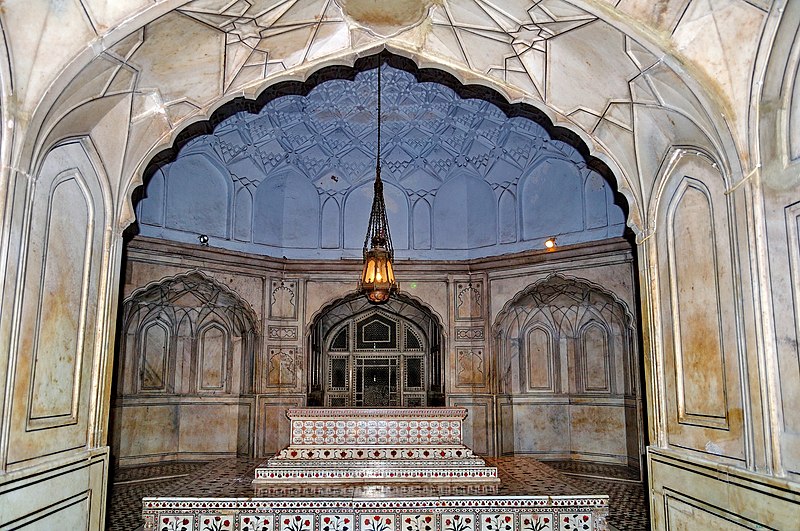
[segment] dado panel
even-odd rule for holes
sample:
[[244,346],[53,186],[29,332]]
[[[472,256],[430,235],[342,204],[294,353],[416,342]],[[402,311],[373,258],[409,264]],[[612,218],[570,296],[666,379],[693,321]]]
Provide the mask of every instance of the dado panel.
[[652,492],[651,511],[655,529],[768,529],[792,530],[797,528],[799,496],[791,484],[784,479],[760,475],[726,466],[688,459],[679,452],[651,448],[648,453],[648,468]]
[[0,485],[0,529],[49,531],[54,530],[70,530],[103,529],[106,499],[106,485],[108,458],[105,448],[52,464],[49,470]]

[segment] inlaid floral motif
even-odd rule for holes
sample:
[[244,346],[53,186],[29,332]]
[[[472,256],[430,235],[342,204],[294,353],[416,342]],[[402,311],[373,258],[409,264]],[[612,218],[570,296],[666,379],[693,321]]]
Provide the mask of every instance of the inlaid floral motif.
[[512,531],[514,527],[513,516],[509,514],[489,514],[485,515],[482,515],[482,531]]
[[427,514],[416,514],[412,515],[404,515],[401,519],[401,527],[402,531],[433,531],[435,527],[435,519],[433,515]]
[[539,514],[535,513],[533,514],[525,514],[520,517],[522,527],[522,531],[552,531],[553,517],[552,513]]
[[322,515],[320,522],[320,531],[352,531],[353,527],[353,517],[345,515]]
[[272,517],[263,515],[251,514],[240,515],[240,520],[239,527],[240,531],[272,531]]
[[159,522],[159,531],[190,531],[193,527],[193,517],[186,515],[179,515],[175,516],[162,516]]
[[310,531],[313,527],[313,515],[282,515],[281,520],[281,524],[280,531]]
[[200,520],[201,528],[200,526],[201,531],[232,531],[233,527],[233,521],[231,517],[226,515],[210,515],[206,514],[201,516]]
[[592,525],[591,516],[589,513],[576,513],[578,514],[564,515],[561,521],[562,522],[561,529],[567,531],[574,531],[578,530],[582,531],[591,529]]
[[444,531],[471,531],[474,529],[473,524],[473,518],[471,515],[455,514],[454,515],[446,514],[442,516],[442,522]]
[[394,531],[394,517],[387,515],[371,515],[363,518],[362,522],[361,531]]

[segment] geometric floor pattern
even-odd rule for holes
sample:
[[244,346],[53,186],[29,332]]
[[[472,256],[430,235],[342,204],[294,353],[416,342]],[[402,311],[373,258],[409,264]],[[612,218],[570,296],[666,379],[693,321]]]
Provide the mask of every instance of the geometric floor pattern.
[[[529,456],[486,458],[488,465],[497,466],[500,482],[498,495],[507,492],[543,495],[609,494],[609,524],[620,531],[649,531],[648,509],[644,485],[639,482],[638,472],[624,467],[571,462],[556,462],[542,463]],[[207,463],[168,463],[119,469],[112,472],[107,517],[108,531],[134,531],[142,526],[142,498],[146,496],[214,496],[216,490],[241,490],[243,496],[252,495],[252,471],[262,460],[240,458],[214,461]],[[303,496],[305,487],[280,485],[281,494]],[[331,495],[350,487],[331,485],[326,487]],[[402,486],[407,495],[413,495],[414,485]],[[186,493],[186,486],[202,483],[202,488],[193,488],[191,493]],[[315,494],[319,494],[319,487],[315,487]],[[465,484],[465,495],[470,487]]]

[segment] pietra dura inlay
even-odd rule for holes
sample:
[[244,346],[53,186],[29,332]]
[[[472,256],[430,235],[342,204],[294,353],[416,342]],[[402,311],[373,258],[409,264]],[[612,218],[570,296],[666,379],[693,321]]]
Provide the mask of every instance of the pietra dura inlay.
[[463,444],[463,421],[467,413],[464,408],[354,409],[293,408],[286,411],[291,423],[291,445],[255,469],[255,483],[303,480],[312,483],[352,481],[359,482],[453,482],[497,482],[497,468],[486,466],[484,461]]

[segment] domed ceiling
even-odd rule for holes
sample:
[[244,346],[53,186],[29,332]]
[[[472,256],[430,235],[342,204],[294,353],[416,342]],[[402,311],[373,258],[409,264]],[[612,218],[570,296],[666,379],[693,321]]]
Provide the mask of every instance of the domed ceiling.
[[[625,219],[608,182],[569,144],[551,138],[544,128],[526,117],[510,117],[493,103],[480,99],[464,99],[444,84],[420,81],[408,72],[385,64],[382,71],[382,168],[391,234],[398,258],[463,259],[540,248],[545,238],[556,235],[562,245],[622,236]],[[148,182],[137,214],[141,235],[195,243],[199,234],[208,234],[212,246],[260,254],[293,258],[360,257],[371,205],[377,135],[376,68],[358,72],[353,80],[337,79],[321,82],[306,95],[288,95],[274,98],[256,114],[242,111],[222,121],[210,135],[197,137],[185,144],[173,162],[160,166]]]

